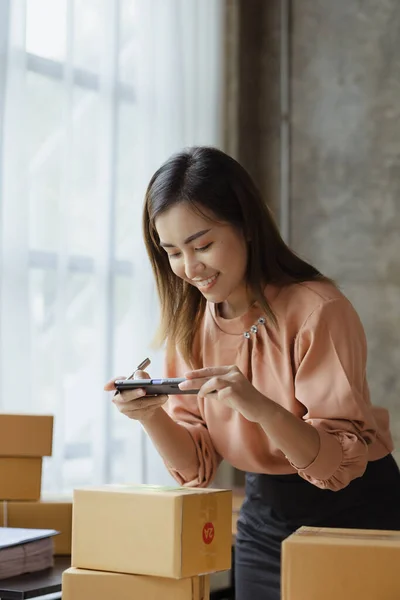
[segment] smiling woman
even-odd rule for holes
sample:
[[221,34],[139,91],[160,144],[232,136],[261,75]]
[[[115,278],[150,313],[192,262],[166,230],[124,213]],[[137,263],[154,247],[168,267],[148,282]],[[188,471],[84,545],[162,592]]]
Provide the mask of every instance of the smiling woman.
[[[293,253],[283,241],[268,208],[250,177],[243,167],[233,159],[215,148],[198,147],[174,156],[155,173],[148,185],[143,221],[145,243],[151,260],[161,301],[162,316],[158,340],[180,345],[185,359],[191,363],[194,357],[192,352],[195,332],[194,323],[199,323],[204,313],[206,299],[218,304],[221,316],[232,317],[241,314],[254,302],[258,301],[272,322],[277,322],[264,293],[265,282],[285,283],[323,278],[318,271]],[[207,289],[196,284],[195,279],[206,279],[216,275],[218,279]],[[197,239],[198,232],[208,232]]]
[[[239,517],[236,544],[236,600],[279,600],[281,541],[301,525],[387,529],[400,529],[400,475],[391,453],[393,447],[386,411],[371,405],[366,377],[366,341],[362,325],[352,305],[329,279],[294,253],[282,239],[264,201],[246,171],[236,161],[215,148],[194,147],[172,156],[152,177],[146,195],[143,221],[145,240],[158,287],[162,311],[160,341],[167,343],[167,377],[186,377],[180,389],[199,390],[198,396],[186,394],[146,399],[144,392],[124,392],[116,404],[121,413],[141,421],[175,479],[182,485],[209,486],[222,458],[246,472],[246,498]],[[106,389],[115,387],[111,380]]]
[[[245,311],[251,301],[245,280],[245,276],[247,264],[247,244],[242,232],[229,224],[215,221],[215,215],[203,208],[203,214],[195,210],[185,202],[181,202],[160,213],[155,220],[155,224],[160,240],[173,240],[173,244],[160,241],[160,246],[166,249],[171,268],[174,274],[199,290],[207,300],[221,305],[221,311],[227,316],[235,316]],[[181,236],[180,232],[195,231],[184,240]],[[232,256],[235,256],[235,261],[232,265]]]

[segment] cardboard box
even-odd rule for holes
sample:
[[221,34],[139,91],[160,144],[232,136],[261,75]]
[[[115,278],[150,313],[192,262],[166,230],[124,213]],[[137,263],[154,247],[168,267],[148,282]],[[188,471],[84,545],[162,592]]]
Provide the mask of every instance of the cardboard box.
[[0,456],[7,457],[36,457],[51,456],[52,452],[53,422],[53,416],[41,415],[5,414],[0,414]]
[[382,531],[302,527],[282,543],[282,600],[357,600],[396,600],[400,598],[400,531]]
[[0,457],[0,500],[37,500],[40,498],[42,473],[42,458],[36,458],[30,457],[24,458],[20,457],[16,458],[4,457]]
[[109,600],[113,598],[120,600],[131,600],[135,598],[139,600],[209,600],[209,576],[202,576],[177,580],[139,575],[120,574],[107,572],[84,570],[71,568],[63,572],[62,581],[62,600]]
[[180,578],[226,570],[231,567],[232,511],[232,491],[191,488],[168,488],[156,486],[117,486],[110,485],[97,488],[74,490],[72,550],[72,567],[173,578]]
[[8,501],[0,502],[0,526],[42,529],[53,529],[61,533],[58,535],[54,536],[54,555],[71,555],[72,523],[72,498],[69,500],[65,498],[53,499],[42,499],[36,502]]

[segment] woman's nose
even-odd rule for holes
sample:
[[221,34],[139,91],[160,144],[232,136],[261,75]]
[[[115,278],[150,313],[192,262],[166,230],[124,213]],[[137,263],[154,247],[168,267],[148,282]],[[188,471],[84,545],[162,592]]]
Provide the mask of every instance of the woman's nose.
[[204,271],[204,264],[196,258],[190,258],[192,259],[187,259],[185,262],[185,273],[187,278],[189,279],[193,279],[200,276]]

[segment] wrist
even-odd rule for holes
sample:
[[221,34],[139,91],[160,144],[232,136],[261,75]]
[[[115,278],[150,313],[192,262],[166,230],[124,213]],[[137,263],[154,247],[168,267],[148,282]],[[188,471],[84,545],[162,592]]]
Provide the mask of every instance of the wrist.
[[258,423],[264,429],[268,428],[276,421],[280,418],[282,413],[281,408],[278,404],[271,399],[264,396],[263,398],[263,402]]
[[155,422],[159,419],[162,409],[160,405],[139,419],[140,423],[144,426],[152,425]]

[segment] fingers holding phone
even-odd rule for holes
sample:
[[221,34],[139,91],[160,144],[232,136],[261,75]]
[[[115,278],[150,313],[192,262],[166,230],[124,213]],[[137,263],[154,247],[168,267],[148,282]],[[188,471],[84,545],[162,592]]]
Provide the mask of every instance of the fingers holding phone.
[[146,372],[138,369],[129,377],[122,375],[113,378],[104,385],[104,391],[114,391],[118,388],[115,385],[117,381],[128,381],[132,379],[150,379],[150,375]]
[[[139,388],[137,389],[118,391],[113,398],[113,402],[121,413],[130,418],[136,420],[143,421],[151,417],[168,399],[168,395],[159,395],[155,396],[147,395],[144,389]],[[141,369],[134,372],[134,379],[150,379],[150,375]],[[122,378],[116,378],[112,380],[113,387],[107,389],[115,389],[115,381]]]
[[116,381],[126,379],[125,376],[119,376],[115,377],[109,381],[104,385],[104,390],[107,391],[115,391],[116,389],[115,383]]
[[135,371],[133,377],[134,380],[139,379],[151,379],[150,375],[146,372],[143,370],[138,369],[138,370]]
[[168,396],[150,396],[146,397],[144,393],[140,396],[139,394],[140,390],[133,390],[131,391],[126,391],[116,394],[113,398],[113,402],[121,413],[129,418],[140,421],[143,421],[153,416],[155,412],[161,408],[164,403],[168,400]]
[[150,375],[143,370],[151,364],[150,358],[146,358],[141,362],[132,374],[128,377],[123,376],[119,376],[115,377],[105,384],[104,389],[106,391],[112,391],[117,389],[115,383],[120,380],[128,381],[128,380],[141,378],[146,379],[150,379]]

